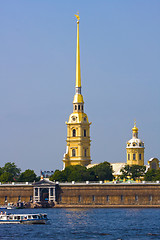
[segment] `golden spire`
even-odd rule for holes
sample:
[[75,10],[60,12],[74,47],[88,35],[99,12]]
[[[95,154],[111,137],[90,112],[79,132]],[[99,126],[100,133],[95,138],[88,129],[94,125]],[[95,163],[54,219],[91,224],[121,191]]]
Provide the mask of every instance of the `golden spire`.
[[81,88],[81,78],[80,63],[80,52],[79,37],[79,24],[80,16],[79,18],[79,13],[78,11],[77,15],[75,15],[77,19],[77,43],[76,58],[76,87]]
[[80,51],[79,36],[79,24],[80,16],[79,18],[79,13],[78,11],[77,15],[75,15],[77,19],[77,43],[76,58],[76,78],[75,93],[73,102],[74,104],[77,103],[84,103],[82,94],[81,93],[81,78],[80,63]]

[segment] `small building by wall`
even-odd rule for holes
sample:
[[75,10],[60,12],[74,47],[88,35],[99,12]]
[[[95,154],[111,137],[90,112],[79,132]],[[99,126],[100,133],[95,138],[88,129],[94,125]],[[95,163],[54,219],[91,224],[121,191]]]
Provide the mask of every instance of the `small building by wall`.
[[33,183],[33,201],[36,202],[55,202],[56,200],[56,191],[55,193],[56,187],[56,183],[45,179],[43,179],[38,182]]
[[159,168],[159,160],[156,158],[151,158],[151,160],[150,158],[148,162],[149,170],[153,169],[156,170],[160,169]]

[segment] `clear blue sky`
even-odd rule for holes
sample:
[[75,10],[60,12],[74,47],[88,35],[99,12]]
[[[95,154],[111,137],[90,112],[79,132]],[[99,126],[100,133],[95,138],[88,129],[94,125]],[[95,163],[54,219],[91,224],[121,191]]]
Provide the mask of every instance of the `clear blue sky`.
[[134,0],[116,0],[112,1],[102,0],[61,1],[45,0],[5,0],[0,2],[0,128],[0,166],[9,161],[15,162],[23,170],[30,168],[39,173],[40,169],[45,170],[62,169],[62,160],[66,145],[66,135],[67,129],[65,124],[72,110],[72,103],[74,94],[75,76],[76,32],[76,20],[74,15],[79,9],[80,17],[80,38],[81,60],[82,88],[85,104],[85,111],[92,123],[91,128],[91,150],[92,164],[104,161],[115,162],[126,162],[126,141],[130,139],[134,120],[136,118],[139,131],[139,137],[145,142],[145,163],[152,157],[160,157],[160,13],[160,0]]

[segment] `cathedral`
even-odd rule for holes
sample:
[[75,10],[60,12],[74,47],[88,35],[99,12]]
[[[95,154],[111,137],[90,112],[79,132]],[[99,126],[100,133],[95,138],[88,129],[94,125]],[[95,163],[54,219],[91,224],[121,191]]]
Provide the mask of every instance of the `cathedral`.
[[[84,113],[84,103],[83,96],[81,92],[81,79],[80,58],[80,54],[79,31],[79,22],[80,18],[79,15],[75,15],[77,19],[77,37],[76,60],[76,74],[75,89],[75,93],[73,101],[73,113],[70,114],[68,122],[66,122],[67,128],[67,138],[66,143],[67,141],[66,152],[63,158],[63,169],[68,166],[75,165],[81,165],[90,168],[98,164],[91,164],[90,147],[91,143],[90,136],[90,128],[91,122],[89,122],[88,117],[86,113]],[[145,150],[144,143],[138,137],[138,129],[135,121],[132,131],[132,138],[127,142],[126,151],[127,161],[118,163],[111,163],[113,170],[113,174],[115,177],[121,175],[121,169],[127,164],[131,166],[134,165],[139,165],[144,166],[144,148]],[[148,161],[148,165],[146,165],[146,169],[150,168],[151,169],[159,169],[159,160],[156,158],[152,158]]]
[[77,40],[76,61],[76,74],[75,93],[73,101],[73,113],[69,116],[69,120],[70,121],[66,122],[67,128],[67,142],[66,153],[64,154],[63,163],[63,168],[64,168],[71,165],[79,165],[86,166],[90,164],[91,163],[90,150],[90,127],[91,123],[88,121],[88,117],[86,113],[84,113],[84,102],[83,97],[81,93],[81,79],[80,58],[80,54],[79,33],[79,22],[80,18],[79,15],[75,15],[77,19]]

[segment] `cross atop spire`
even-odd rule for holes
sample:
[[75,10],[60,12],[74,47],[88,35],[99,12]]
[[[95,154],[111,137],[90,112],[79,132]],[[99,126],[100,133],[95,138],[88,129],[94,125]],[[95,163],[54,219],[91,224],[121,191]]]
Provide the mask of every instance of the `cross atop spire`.
[[136,126],[136,120],[134,120],[134,127],[132,129],[132,134],[133,138],[138,138],[138,128]]
[[77,19],[78,22],[80,19],[79,15],[79,11],[78,10],[77,15],[75,13],[75,15]]

